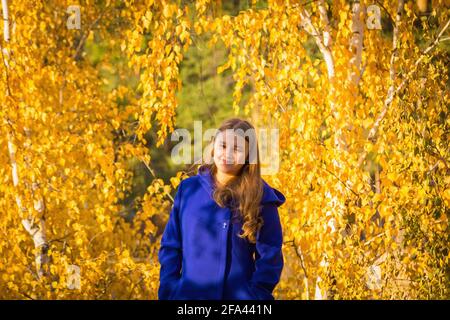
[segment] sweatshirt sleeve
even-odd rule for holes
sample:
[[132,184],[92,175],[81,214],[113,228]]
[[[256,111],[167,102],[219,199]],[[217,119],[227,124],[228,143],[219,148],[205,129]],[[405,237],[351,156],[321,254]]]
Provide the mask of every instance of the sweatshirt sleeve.
[[180,205],[182,190],[182,181],[175,196],[173,205],[164,231],[161,240],[161,244],[158,256],[160,264],[160,284],[158,292],[158,296],[160,300],[165,300],[169,299],[176,287],[176,285],[181,275],[180,273],[182,262],[182,250],[180,218]]
[[282,251],[282,246],[283,238],[281,225],[278,211],[277,204],[273,203],[268,203],[263,206],[262,211],[262,216],[264,220],[264,224],[259,231],[256,238],[256,254],[255,269],[250,283],[253,288],[261,299],[273,299],[272,292],[279,281],[284,263]]

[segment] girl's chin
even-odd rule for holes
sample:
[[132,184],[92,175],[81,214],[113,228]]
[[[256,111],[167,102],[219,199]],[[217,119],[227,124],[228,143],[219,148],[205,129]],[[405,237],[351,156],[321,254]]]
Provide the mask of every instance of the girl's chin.
[[219,167],[220,170],[225,173],[234,173],[236,170],[236,166],[233,164],[217,163],[216,166]]

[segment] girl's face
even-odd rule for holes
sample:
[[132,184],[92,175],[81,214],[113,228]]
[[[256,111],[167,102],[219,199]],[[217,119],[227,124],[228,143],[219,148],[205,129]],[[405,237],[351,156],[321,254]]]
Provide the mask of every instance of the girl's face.
[[248,143],[243,137],[236,134],[235,134],[232,129],[228,130],[219,132],[215,140],[214,145],[214,161],[217,168],[222,172],[227,174],[236,175],[245,164],[246,159],[248,154]]

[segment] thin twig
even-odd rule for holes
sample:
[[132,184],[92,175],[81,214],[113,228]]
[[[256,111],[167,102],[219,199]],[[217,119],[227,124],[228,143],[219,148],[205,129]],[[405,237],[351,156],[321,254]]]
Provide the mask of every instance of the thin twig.
[[73,56],[73,59],[76,60],[80,57],[77,56],[81,53],[82,46],[83,47],[86,40],[89,35],[89,34],[94,27],[100,20],[104,15],[109,7],[107,6],[101,13],[99,17],[92,22],[89,26],[87,30],[83,35],[79,42],[75,52]]
[[[146,167],[155,179],[157,179],[157,178],[152,168],[141,158],[139,159],[144,163]],[[167,192],[165,192],[165,193],[172,202],[173,204],[174,202],[174,200],[172,196]]]

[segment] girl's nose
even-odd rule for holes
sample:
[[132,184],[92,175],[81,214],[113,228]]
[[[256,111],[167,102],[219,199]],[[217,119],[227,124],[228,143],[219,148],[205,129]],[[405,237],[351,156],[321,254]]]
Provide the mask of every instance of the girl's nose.
[[226,155],[227,159],[233,159],[234,157],[234,150],[230,148],[226,150]]

